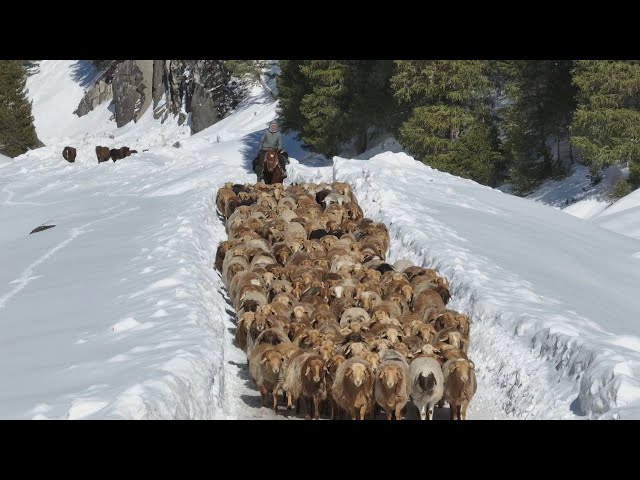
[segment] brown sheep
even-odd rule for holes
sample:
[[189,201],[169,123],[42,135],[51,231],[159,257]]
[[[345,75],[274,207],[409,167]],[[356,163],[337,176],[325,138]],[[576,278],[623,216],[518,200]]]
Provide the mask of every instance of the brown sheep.
[[305,400],[306,412],[305,418],[311,419],[311,399],[313,400],[315,412],[314,418],[319,420],[320,401],[325,399],[327,395],[326,388],[326,377],[327,369],[325,365],[325,361],[318,355],[311,355],[302,363],[301,392],[302,396]]
[[424,318],[425,313],[428,313],[428,310],[433,309],[444,309],[445,305],[439,293],[432,289],[428,289],[422,291],[413,298],[413,312],[419,314]]
[[374,388],[376,403],[386,411],[387,420],[391,420],[394,413],[396,421],[402,419],[402,411],[408,401],[411,391],[411,387],[409,373],[409,366],[406,361],[392,351],[389,351],[382,354],[382,362],[376,373],[375,384]]
[[333,355],[327,362],[326,366],[327,368],[326,385],[330,407],[330,417],[332,420],[335,419],[338,412],[338,407],[333,398],[332,393],[332,388],[336,374],[337,370],[346,360],[344,356],[340,355]]
[[475,373],[475,366],[472,361],[464,359],[453,359],[447,361],[442,368],[444,377],[445,387],[443,399],[450,404],[450,420],[465,420],[467,408],[477,389],[477,385]]
[[252,323],[255,319],[255,312],[245,312],[240,320],[237,325],[235,336],[235,342],[238,347],[245,351],[247,350],[247,337]]
[[332,396],[337,405],[351,415],[352,420],[360,419],[364,420],[366,415],[371,409],[373,398],[373,390],[374,378],[371,366],[368,362],[360,357],[355,357],[347,360],[338,367],[332,387]]
[[[315,355],[315,353],[299,349],[294,352],[291,355],[288,362],[282,384],[282,388],[287,398],[287,409],[293,409],[294,403],[297,403],[302,391],[302,381],[301,381],[303,372],[302,367],[307,359]],[[296,408],[297,412],[300,409]]]
[[250,375],[257,385],[262,396],[263,406],[267,406],[269,392],[271,392],[272,398],[272,408],[277,411],[277,395],[280,383],[280,371],[283,365],[284,356],[270,344],[261,344],[252,350],[249,359],[249,367]]

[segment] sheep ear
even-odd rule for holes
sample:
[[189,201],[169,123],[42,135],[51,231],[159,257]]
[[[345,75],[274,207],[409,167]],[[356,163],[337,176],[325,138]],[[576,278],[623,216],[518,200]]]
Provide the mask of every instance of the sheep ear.
[[305,376],[309,375],[310,371],[310,366],[307,366],[307,368],[305,372]]
[[384,370],[381,370],[378,375],[379,380],[380,379],[383,379],[384,375]]
[[265,364],[267,361],[267,357],[265,357],[261,360],[260,364]]
[[475,365],[473,361],[469,360],[469,364],[472,370],[473,368],[475,371]]

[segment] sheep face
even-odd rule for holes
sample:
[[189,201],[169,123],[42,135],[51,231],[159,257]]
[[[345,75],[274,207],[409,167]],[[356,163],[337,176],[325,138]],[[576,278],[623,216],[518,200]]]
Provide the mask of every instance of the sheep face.
[[308,361],[304,374],[303,374],[307,381],[311,381],[314,383],[318,384],[323,381],[324,381],[326,372],[325,363],[322,359],[317,358],[313,358]]
[[262,358],[260,363],[264,365],[274,373],[272,374],[278,374],[284,362],[284,357],[278,350],[273,349],[265,352],[262,356]]
[[475,366],[473,362],[469,360],[460,359],[452,363],[452,364],[449,368],[451,374],[455,375],[461,382],[466,383],[469,379],[471,375],[471,370],[475,370]]
[[395,344],[401,342],[402,336],[402,334],[398,329],[394,328],[388,328],[381,334],[381,338],[385,338],[389,340],[392,344]]
[[267,316],[264,314],[256,314],[254,320],[251,325],[252,330],[258,333],[258,334],[270,327],[269,326],[267,320]]
[[378,374],[378,378],[382,385],[386,387],[389,390],[394,390],[398,384],[399,385],[403,378],[403,374],[400,368],[396,365],[384,365],[380,370]]
[[346,376],[352,384],[356,387],[361,387],[366,381],[367,376],[368,372],[366,365],[359,363],[355,363],[350,366],[346,372]]

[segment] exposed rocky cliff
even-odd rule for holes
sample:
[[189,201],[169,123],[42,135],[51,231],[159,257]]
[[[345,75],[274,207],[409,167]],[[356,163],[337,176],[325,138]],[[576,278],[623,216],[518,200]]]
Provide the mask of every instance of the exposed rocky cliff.
[[170,115],[178,117],[180,125],[189,118],[192,133],[196,133],[216,123],[237,105],[242,95],[241,90],[231,79],[231,75],[221,60],[126,60],[113,62],[86,93],[75,113],[80,116],[84,115],[106,100],[113,101],[116,123],[119,128],[132,120],[137,121],[151,106],[155,118],[165,121]]

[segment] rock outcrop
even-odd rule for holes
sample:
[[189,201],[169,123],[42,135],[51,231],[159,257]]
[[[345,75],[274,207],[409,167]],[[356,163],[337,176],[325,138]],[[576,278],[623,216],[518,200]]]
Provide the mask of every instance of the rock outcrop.
[[154,118],[164,121],[171,115],[178,117],[178,123],[183,124],[188,118],[192,133],[196,133],[212,125],[221,119],[238,104],[242,95],[241,90],[236,83],[231,81],[231,75],[222,60],[126,60],[115,61],[87,92],[75,113],[81,116],[87,113],[106,100],[111,99],[113,103],[117,125],[121,127],[132,120],[137,121],[152,105]]

